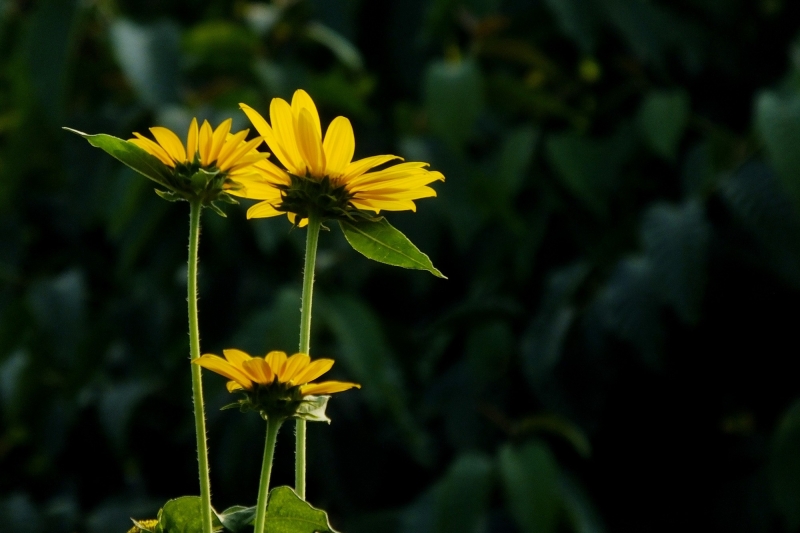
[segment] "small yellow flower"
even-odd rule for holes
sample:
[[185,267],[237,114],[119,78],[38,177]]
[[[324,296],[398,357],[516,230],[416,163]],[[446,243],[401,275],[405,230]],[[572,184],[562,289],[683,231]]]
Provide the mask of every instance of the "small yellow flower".
[[230,134],[232,119],[224,120],[214,131],[207,120],[199,127],[195,117],[189,127],[185,145],[175,133],[164,127],[149,128],[155,141],[135,132],[129,141],[155,157],[172,170],[172,182],[168,184],[172,192],[183,198],[199,197],[205,202],[210,202],[229,192],[246,189],[248,183],[264,181],[259,164],[270,155],[256,150],[262,142],[260,136],[245,142],[249,129]]
[[313,100],[304,90],[296,90],[290,103],[275,97],[270,104],[270,124],[257,112],[245,104],[240,106],[274,154],[283,168],[266,160],[260,163],[265,179],[261,186],[252,186],[232,194],[262,201],[248,209],[248,218],[272,217],[286,212],[292,222],[299,218],[299,225],[306,225],[309,211],[316,210],[322,218],[341,218],[368,217],[365,212],[379,213],[380,211],[417,210],[413,200],[436,196],[436,191],[427,185],[444,177],[441,173],[427,170],[427,162],[405,162],[375,171],[371,169],[402,158],[392,155],[380,155],[352,161],[355,149],[355,141],[352,126],[347,118],[339,116],[330,123],[323,139],[320,119]]
[[240,407],[257,410],[266,415],[272,415],[284,418],[296,416],[301,405],[307,398],[340,392],[354,388],[361,388],[359,384],[349,382],[327,381],[316,383],[310,383],[331,369],[334,363],[333,359],[318,359],[313,362],[307,354],[297,353],[289,357],[283,351],[271,351],[264,357],[253,357],[243,351],[236,349],[223,349],[224,359],[214,354],[205,354],[191,362],[228,378],[227,388],[229,392],[243,391],[247,396],[247,400],[240,402]]

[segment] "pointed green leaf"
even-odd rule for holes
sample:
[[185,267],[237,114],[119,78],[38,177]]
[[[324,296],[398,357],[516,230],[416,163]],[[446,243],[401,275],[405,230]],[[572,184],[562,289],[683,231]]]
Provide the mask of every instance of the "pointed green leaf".
[[137,172],[163,186],[169,188],[168,184],[170,176],[170,169],[159,160],[131,142],[106,134],[88,134],[69,128],[64,127],[63,129],[79,135],[88,141],[91,145],[101,149]]
[[[156,533],[202,533],[203,529],[202,518],[202,505],[200,497],[196,496],[184,496],[167,501],[159,512],[158,517],[158,523],[155,529]],[[215,520],[213,527],[214,531],[221,529],[220,522]]]
[[255,519],[256,509],[255,507],[233,506],[220,513],[217,514],[217,518],[226,529],[234,533],[237,533],[244,530],[248,525],[252,525]]
[[520,447],[506,445],[499,451],[499,467],[511,513],[523,533],[554,533],[558,527],[558,518],[564,508],[558,483],[559,473],[558,464],[545,444],[538,441],[531,441]]
[[283,486],[271,490],[268,499],[266,521],[266,533],[336,533],[329,524],[327,514],[323,511],[315,508],[297,496],[293,489]]
[[405,235],[395,228],[385,219],[376,222],[368,221],[353,223],[340,220],[340,226],[347,240],[354,249],[372,260],[391,265],[411,269],[427,270],[437,277],[447,279],[440,271],[433,266],[428,256],[420,251]]

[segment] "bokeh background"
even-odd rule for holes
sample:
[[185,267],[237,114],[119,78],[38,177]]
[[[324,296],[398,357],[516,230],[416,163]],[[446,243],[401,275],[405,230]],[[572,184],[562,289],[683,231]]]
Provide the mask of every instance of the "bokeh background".
[[[335,226],[322,235],[314,310],[313,353],[337,359],[333,376],[362,383],[364,389],[337,395],[329,408],[332,425],[311,425],[309,501],[329,511],[334,527],[347,533],[583,533],[693,530],[783,532],[800,529],[800,376],[797,372],[800,276],[800,3],[789,0],[284,0],[271,3],[213,0],[0,0],[0,531],[12,533],[121,533],[131,526],[127,517],[150,518],[168,498],[197,493],[188,364],[185,288],[188,205],[159,200],[149,182],[60,127],[125,136],[159,124],[183,134],[192,116],[248,127],[239,101],[266,112],[270,99],[304,87],[316,100],[325,124],[343,114],[355,124],[357,157],[392,152],[444,172],[438,198],[419,201],[417,212],[389,216],[450,279],[373,263],[350,249]],[[235,346],[256,353],[296,350],[304,232],[281,219],[246,221],[245,206],[225,206],[228,219],[204,212],[201,243],[200,316],[204,352]],[[206,374],[212,479],[216,509],[254,504],[265,426],[257,416],[217,410],[229,401],[222,378]],[[274,483],[292,484],[293,441],[288,425],[279,439]]]

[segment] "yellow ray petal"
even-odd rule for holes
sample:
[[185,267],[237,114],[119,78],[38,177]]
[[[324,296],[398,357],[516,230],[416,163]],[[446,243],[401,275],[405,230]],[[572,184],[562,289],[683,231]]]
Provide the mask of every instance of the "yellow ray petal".
[[310,358],[307,354],[297,353],[288,358],[284,366],[283,371],[279,378],[283,382],[294,381],[295,376],[305,370],[308,366],[310,362]]
[[360,191],[368,191],[384,189],[402,189],[409,190],[424,186],[436,180],[436,177],[430,177],[431,172],[424,172],[419,174],[387,180],[383,180],[356,184],[352,186],[348,185],[348,190],[353,193]]
[[306,163],[298,150],[293,123],[293,117],[291,107],[286,101],[279,98],[275,98],[271,101],[270,110],[270,119],[271,125],[279,146],[283,147],[284,155],[288,160],[284,163],[289,171],[299,175],[305,175],[306,171]]
[[209,164],[215,162],[218,158],[231,127],[232,123],[232,119],[227,119],[222,122],[212,134],[211,145],[208,156],[209,160]]
[[205,120],[202,125],[199,132],[198,147],[202,165],[207,166],[211,164],[210,154],[213,134],[213,130],[207,120]]
[[[384,181],[396,179],[404,177],[419,176],[427,173],[434,174],[424,168],[429,164],[418,162],[407,162],[398,164],[378,171],[366,173],[347,181],[349,188],[358,184],[370,183],[378,181]],[[442,175],[440,173],[436,173],[432,180],[433,181]]]
[[401,188],[387,188],[383,189],[358,193],[357,196],[360,198],[380,201],[383,200],[415,200],[423,198],[432,197],[436,197],[436,191],[430,187],[424,186],[408,190]]
[[407,210],[416,211],[416,207],[413,201],[409,200],[399,201],[368,199],[351,200],[351,203],[355,206],[361,209],[400,211]]
[[175,162],[169,155],[160,145],[136,132],[134,132],[135,139],[130,139],[130,141],[146,151],[147,152],[156,157],[163,163],[171,167],[175,167]]
[[303,371],[298,373],[294,378],[294,382],[298,384],[304,384],[314,380],[330,370],[334,363],[334,360],[330,359],[319,359],[310,363]]
[[243,388],[240,384],[235,381],[227,381],[226,386],[227,390],[232,393],[241,390],[243,390]]
[[223,353],[228,362],[229,362],[236,367],[241,367],[244,362],[251,359],[252,357],[244,351],[236,349],[224,349]]
[[257,357],[243,362],[242,367],[247,374],[254,382],[265,385],[270,384],[274,381],[275,376],[272,370],[266,362],[261,358]]
[[249,208],[246,215],[247,219],[258,218],[266,218],[280,215],[285,213],[275,209],[275,207],[269,201],[265,201],[256,204]]
[[280,190],[276,188],[272,183],[266,181],[258,174],[246,176],[241,179],[237,179],[238,188],[228,190],[228,192],[233,195],[256,200],[268,200],[277,205],[282,201]]
[[306,91],[302,89],[297,89],[293,95],[291,105],[293,115],[295,119],[299,118],[302,109],[306,109],[311,114],[312,124],[316,132],[316,136],[321,140],[322,136],[321,131],[321,125],[319,115],[316,107],[313,101]]
[[297,120],[295,132],[299,151],[308,165],[308,169],[313,176],[321,178],[325,175],[326,163],[325,153],[322,146],[321,138],[315,130],[312,123],[313,119],[307,109],[304,108],[300,110],[300,115]]
[[377,156],[373,156],[351,162],[345,169],[342,178],[343,180],[348,181],[361,175],[371,169],[392,160],[398,159],[403,160],[399,156],[389,155],[381,155]]
[[245,104],[239,103],[240,107],[245,113],[258,132],[281,163],[292,172],[296,172],[291,159],[287,156],[284,148],[278,139],[273,129],[259,113]]
[[260,153],[255,150],[263,141],[262,137],[257,137],[247,142],[243,143],[230,154],[225,160],[221,162],[221,169],[226,170],[233,171],[244,163],[244,166],[249,166],[262,159],[269,157],[269,153]]
[[343,173],[345,169],[351,162],[355,148],[355,141],[352,126],[349,120],[345,117],[339,116],[334,119],[328,127],[323,144],[323,147],[327,163],[326,168],[326,174],[332,177],[337,177]]
[[248,389],[252,387],[252,380],[240,369],[232,365],[224,359],[212,354],[205,354],[191,362],[219,374],[229,379],[237,382],[243,387]]
[[265,359],[276,375],[280,376],[282,373],[284,365],[287,359],[286,353],[281,351],[270,351],[265,357]]
[[175,133],[168,129],[163,127],[152,127],[150,130],[156,140],[176,162],[186,162],[186,153],[184,147],[179,138]]
[[246,129],[229,136],[225,141],[218,155],[216,166],[221,170],[226,170],[230,165],[226,166],[226,162],[232,154],[240,148],[249,132],[250,130]]
[[197,120],[196,118],[193,118],[190,124],[187,135],[187,142],[186,146],[187,156],[187,161],[191,163],[194,159],[197,152],[198,146],[198,140],[199,130]]
[[291,223],[301,228],[307,226],[308,224],[308,219],[306,218],[301,219],[299,222],[300,223],[296,222],[297,218],[297,217],[295,213],[288,212],[287,215]]
[[324,382],[307,384],[300,387],[300,391],[302,395],[317,395],[330,394],[340,392],[354,388],[361,388],[360,384],[347,382],[331,381]]

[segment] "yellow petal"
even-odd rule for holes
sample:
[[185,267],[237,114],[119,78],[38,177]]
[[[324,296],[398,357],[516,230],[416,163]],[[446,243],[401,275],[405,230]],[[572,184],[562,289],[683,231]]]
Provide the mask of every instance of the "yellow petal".
[[212,354],[205,354],[191,362],[237,382],[243,387],[248,389],[252,387],[252,381],[242,370],[232,365],[224,359]]
[[281,351],[271,351],[265,356],[265,360],[272,369],[275,374],[280,377],[282,373],[284,365],[287,359],[286,353]]
[[247,212],[247,219],[258,218],[264,218],[271,217],[283,214],[281,211],[277,211],[269,201],[265,201],[256,204],[249,208]]
[[354,199],[350,202],[357,208],[362,209],[375,210],[377,213],[379,210],[400,211],[407,210],[416,211],[416,207],[412,200],[397,201],[369,199]]
[[208,121],[204,121],[200,129],[199,133],[198,148],[201,160],[201,164],[208,167],[211,163],[210,154],[212,142],[213,131]]
[[307,226],[308,222],[307,218],[300,219],[299,223],[295,221],[298,219],[296,214],[288,211],[287,216],[289,220],[292,224],[302,228],[303,227]]
[[326,174],[332,177],[336,177],[342,174],[347,166],[351,163],[355,148],[355,143],[353,131],[351,123],[347,118],[339,116],[334,119],[328,127],[323,144],[323,147],[327,163]]
[[250,131],[246,129],[233,135],[229,135],[222,147],[217,158],[217,162],[216,166],[221,170],[227,170],[230,165],[226,165],[230,156],[242,146],[244,140]]
[[[289,171],[299,175],[306,175],[306,163],[298,150],[293,123],[294,121],[290,105],[284,100],[275,97],[271,102],[270,109],[270,117],[271,125],[279,146],[282,147],[287,161],[282,161]],[[276,154],[277,157],[277,151],[273,149]]]
[[306,368],[306,369],[299,373],[294,378],[294,382],[298,384],[304,384],[314,380],[330,370],[334,363],[334,360],[330,359],[319,359],[310,363]]
[[403,160],[399,156],[389,155],[380,155],[378,156],[373,156],[351,162],[345,169],[342,177],[345,181],[349,181],[354,178],[375,167],[395,159]]
[[243,390],[243,388],[240,384],[235,381],[227,381],[226,386],[227,390],[232,393],[241,390]]
[[281,191],[271,183],[263,179],[259,173],[241,178],[237,178],[236,182],[239,188],[231,189],[228,192],[233,195],[256,200],[270,200],[273,204],[278,205],[281,201]]
[[231,127],[232,123],[232,119],[227,119],[221,123],[213,133],[211,141],[211,146],[208,154],[209,164],[214,163],[218,158]]
[[186,152],[179,138],[175,133],[168,129],[163,127],[153,127],[149,129],[158,142],[176,162],[186,162]]
[[361,388],[361,385],[355,383],[334,381],[328,381],[324,382],[307,384],[300,387],[300,391],[302,395],[319,395],[330,394],[344,391],[353,388]]
[[285,382],[294,381],[295,376],[305,370],[308,366],[310,362],[310,358],[307,354],[297,353],[288,358],[284,366],[282,374],[279,377],[280,381]]
[[423,198],[432,197],[436,197],[436,191],[430,187],[425,186],[407,190],[405,189],[387,188],[371,191],[361,192],[357,194],[358,198],[373,200],[415,200]]
[[259,113],[246,104],[240,103],[240,107],[248,117],[255,128],[281,163],[290,171],[295,172],[293,164],[290,158],[286,155],[286,151],[278,139],[273,129]]
[[261,153],[254,150],[264,141],[261,137],[256,137],[250,141],[243,143],[230,154],[222,164],[221,169],[233,171],[241,168],[242,161],[247,165],[251,165],[270,156],[268,153]]
[[195,156],[197,152],[198,146],[198,140],[199,130],[197,120],[196,118],[193,118],[189,127],[187,138],[186,151],[187,149],[187,161],[190,162],[194,161]]
[[175,162],[169,155],[160,145],[136,132],[134,132],[135,139],[130,139],[130,141],[147,152],[156,157],[163,163],[171,167],[175,167]]
[[429,171],[425,168],[429,164],[420,162],[409,162],[407,163],[401,163],[378,171],[366,173],[348,180],[348,187],[353,187],[360,184],[371,183],[382,181],[387,181],[401,178],[431,174],[431,182],[444,177],[438,172],[434,173]]
[[228,362],[237,367],[241,367],[244,362],[251,359],[252,357],[244,351],[236,349],[224,349],[223,353]]
[[274,373],[267,363],[262,358],[256,357],[242,363],[242,368],[253,381],[264,385],[271,384],[274,380]]
[[326,163],[325,153],[322,146],[321,137],[315,129],[312,122],[313,118],[307,109],[304,108],[300,110],[300,115],[297,120],[295,132],[299,150],[308,166],[308,169],[312,176],[321,178],[325,175]]
[[302,89],[297,89],[293,95],[291,105],[293,115],[295,119],[299,118],[302,109],[307,110],[310,114],[317,138],[322,139],[320,120],[317,109],[313,101],[306,91]]

